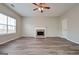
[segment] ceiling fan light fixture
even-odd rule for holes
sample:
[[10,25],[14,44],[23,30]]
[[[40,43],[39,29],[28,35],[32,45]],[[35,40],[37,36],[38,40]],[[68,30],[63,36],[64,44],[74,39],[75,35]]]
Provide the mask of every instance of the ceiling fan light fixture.
[[38,8],[39,11],[44,10],[44,8]]
[[41,8],[41,10],[44,10],[44,8]]
[[38,3],[32,3],[38,7],[39,8],[33,9],[34,11],[37,10],[41,11],[42,14],[45,9],[49,9],[51,8],[46,5],[44,4],[46,3],[42,3],[36,4]]
[[38,8],[39,11],[41,11],[41,8]]

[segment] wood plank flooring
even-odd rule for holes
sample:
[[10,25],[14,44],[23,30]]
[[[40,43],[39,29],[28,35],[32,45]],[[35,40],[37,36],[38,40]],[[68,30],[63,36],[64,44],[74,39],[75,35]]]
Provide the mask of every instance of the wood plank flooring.
[[55,37],[43,39],[28,38],[23,38],[25,37],[21,38],[15,40],[2,45],[0,45],[0,54],[4,55],[8,55],[6,54],[11,55],[79,55],[79,45],[71,42],[65,39],[57,37]]

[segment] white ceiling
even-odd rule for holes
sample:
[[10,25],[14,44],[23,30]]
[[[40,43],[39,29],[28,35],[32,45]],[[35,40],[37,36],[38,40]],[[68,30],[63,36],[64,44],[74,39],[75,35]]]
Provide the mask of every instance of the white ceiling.
[[5,4],[8,6],[22,16],[60,16],[61,15],[75,5],[74,3],[48,3],[48,7],[49,6],[52,8],[48,10],[45,10],[42,14],[38,9],[37,11],[33,11],[33,10],[36,6],[31,3],[12,3],[16,6],[14,7],[12,7],[10,3]]

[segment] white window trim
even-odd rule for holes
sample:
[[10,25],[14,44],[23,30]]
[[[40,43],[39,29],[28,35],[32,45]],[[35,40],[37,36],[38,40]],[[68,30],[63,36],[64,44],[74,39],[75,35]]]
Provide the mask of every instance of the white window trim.
[[[9,33],[9,31],[8,31],[8,26],[11,26],[16,28],[16,23],[15,26],[12,26],[12,25],[8,25],[8,17],[11,17],[4,14],[3,15],[7,16],[6,20],[7,20],[7,24],[2,24],[2,25],[6,25],[7,29],[6,29],[6,33],[2,33],[2,34],[0,34],[0,35],[16,34],[16,29],[15,29],[15,32],[12,33]],[[16,22],[16,19],[12,17],[11,18],[15,19]],[[2,14],[2,13],[1,13]],[[1,25],[1,24],[0,25]]]

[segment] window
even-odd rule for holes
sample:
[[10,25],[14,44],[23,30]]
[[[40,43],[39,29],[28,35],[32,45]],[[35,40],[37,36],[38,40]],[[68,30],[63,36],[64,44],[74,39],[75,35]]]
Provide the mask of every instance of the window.
[[8,17],[8,33],[12,33],[16,32],[16,20],[10,17]]
[[6,21],[7,18],[8,17],[2,14],[0,14],[0,34],[2,34],[3,32],[3,34],[7,33],[7,19]]
[[0,13],[0,34],[12,33],[16,33],[16,19],[10,17]]

